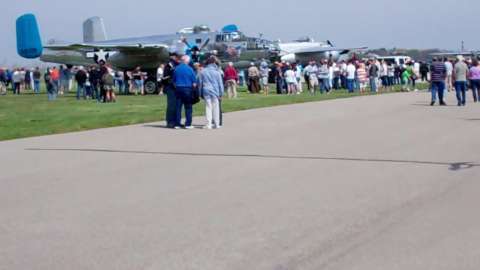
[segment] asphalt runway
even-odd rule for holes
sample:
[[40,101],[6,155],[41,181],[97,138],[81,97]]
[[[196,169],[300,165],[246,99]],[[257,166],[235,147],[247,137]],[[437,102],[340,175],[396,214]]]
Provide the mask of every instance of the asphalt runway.
[[[152,270],[206,269],[211,270],[316,270],[320,269],[379,270],[441,270],[480,269],[480,216],[477,208],[480,202],[480,104],[469,103],[466,107],[430,107],[428,93],[402,93],[327,101],[225,114],[226,127],[220,130],[170,130],[157,123],[0,142],[0,269],[83,270],[87,269]],[[448,104],[456,104],[453,94],[449,94]],[[196,118],[194,124],[204,124],[203,118]]]

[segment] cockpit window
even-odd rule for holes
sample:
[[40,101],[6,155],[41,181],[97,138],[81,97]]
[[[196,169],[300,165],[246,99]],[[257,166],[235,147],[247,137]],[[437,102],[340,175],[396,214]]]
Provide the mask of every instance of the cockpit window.
[[240,41],[243,39],[243,35],[241,33],[237,32],[234,32],[230,33],[226,33],[220,34],[216,36],[216,41],[219,42],[225,42]]

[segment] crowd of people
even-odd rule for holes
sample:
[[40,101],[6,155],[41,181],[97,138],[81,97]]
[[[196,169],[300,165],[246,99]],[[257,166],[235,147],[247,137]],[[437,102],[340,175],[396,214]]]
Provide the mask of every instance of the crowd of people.
[[466,59],[461,55],[458,55],[455,62],[434,57],[430,72],[431,80],[431,92],[432,96],[431,105],[435,105],[438,97],[439,103],[442,107],[446,105],[445,98],[445,93],[451,91],[456,91],[457,105],[460,106],[466,106],[467,92],[470,88],[472,92],[473,102],[475,103],[480,101],[480,66],[478,58]]
[[[434,58],[431,64],[413,61],[403,64],[374,59],[342,61],[336,62],[325,60],[319,62],[311,61],[305,66],[296,63],[278,62],[271,65],[262,60],[258,66],[252,62],[246,71],[238,71],[231,62],[223,70],[216,56],[209,57],[203,64],[186,55],[180,56],[172,52],[169,63],[159,65],[156,75],[159,93],[167,96],[166,120],[169,128],[192,128],[192,116],[193,104],[204,98],[207,122],[205,129],[218,128],[222,127],[221,101],[225,91],[228,98],[237,99],[237,86],[245,83],[250,93],[255,94],[263,92],[264,96],[270,94],[270,85],[275,85],[277,94],[296,95],[304,92],[304,85],[309,93],[330,93],[334,90],[347,89],[349,93],[370,91],[374,93],[393,90],[394,85],[401,85],[401,89],[405,91],[416,90],[416,81],[429,82],[432,95],[431,106],[435,105],[438,96],[440,105],[446,105],[444,97],[446,92],[455,90],[459,106],[466,106],[466,92],[471,89],[474,102],[480,102],[480,70],[479,59],[466,59],[459,55],[455,62],[444,59]],[[49,100],[55,100],[58,96],[70,92],[76,82],[76,98],[93,100],[107,103],[116,101],[115,88],[119,94],[145,94],[145,81],[148,75],[139,67],[127,72],[115,71],[108,65],[103,62],[98,65],[87,67],[69,67],[63,66],[48,68],[43,75]],[[17,96],[28,89],[35,94],[39,94],[42,72],[38,67],[33,69],[18,68],[11,70],[0,67],[0,94],[5,95],[9,87]],[[186,122],[182,125],[182,108],[185,112]]]

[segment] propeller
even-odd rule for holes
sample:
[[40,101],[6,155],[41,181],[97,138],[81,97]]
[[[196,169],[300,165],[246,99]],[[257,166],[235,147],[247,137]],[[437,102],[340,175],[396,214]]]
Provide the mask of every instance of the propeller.
[[210,38],[207,38],[205,42],[199,47],[196,45],[192,46],[184,36],[182,39],[182,41],[189,49],[193,51],[196,47],[200,53],[202,51],[206,48],[210,41]]

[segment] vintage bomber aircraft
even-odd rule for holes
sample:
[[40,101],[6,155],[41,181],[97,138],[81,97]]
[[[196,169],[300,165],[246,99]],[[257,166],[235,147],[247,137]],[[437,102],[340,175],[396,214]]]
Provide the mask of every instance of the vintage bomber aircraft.
[[38,58],[42,61],[70,65],[91,65],[103,61],[108,63],[117,70],[131,70],[138,66],[149,74],[145,87],[148,94],[156,91],[156,69],[160,63],[167,63],[170,52],[185,53],[207,56],[213,54],[217,55],[222,62],[234,62],[237,67],[242,68],[247,67],[252,61],[257,62],[263,59],[270,61],[287,61],[305,63],[310,60],[331,59],[336,60],[340,55],[348,53],[351,49],[339,49],[330,44],[326,45],[307,41],[299,41],[292,43],[279,43],[256,37],[249,37],[240,32],[236,25],[227,25],[220,31],[211,31],[207,26],[198,26],[191,28],[185,28],[174,34],[107,40],[102,19],[95,17],[88,19],[84,24],[84,41],[80,43],[50,42],[46,45],[42,45],[38,24],[33,14],[26,14],[19,17],[16,22],[17,34],[17,50],[19,55],[25,58]]
[[31,14],[25,14],[17,19],[16,25],[17,31],[17,50],[19,55],[25,58],[40,58],[41,61],[69,65],[91,65],[102,61],[107,62],[116,70],[131,70],[139,66],[150,75],[145,85],[147,93],[156,92],[156,70],[159,64],[169,62],[169,53],[174,52],[183,54],[192,52],[206,56],[213,54],[217,55],[222,62],[233,62],[239,67],[246,67],[250,62],[265,59],[270,59],[277,56],[277,51],[273,43],[265,39],[253,37],[248,37],[238,30],[235,25],[228,25],[220,31],[211,31],[205,26],[197,26],[190,29],[186,28],[174,34],[149,36],[144,37],[107,40],[102,20],[97,17],[91,18],[84,23],[84,42],[78,43],[59,44],[55,42],[46,45],[42,45],[40,34],[35,16]]

